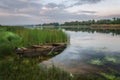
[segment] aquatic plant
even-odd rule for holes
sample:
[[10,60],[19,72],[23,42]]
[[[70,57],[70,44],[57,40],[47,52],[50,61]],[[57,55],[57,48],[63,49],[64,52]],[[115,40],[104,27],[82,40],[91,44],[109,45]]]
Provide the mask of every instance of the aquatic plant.
[[111,80],[117,80],[115,79],[116,77],[114,75],[103,73],[100,74],[103,75],[106,79]]
[[[35,45],[39,45],[49,43],[66,43],[68,39],[67,36],[63,31],[59,30],[57,30],[53,29],[55,30],[44,29],[46,30],[42,29],[44,30],[38,29],[24,29],[26,30],[22,31],[22,36],[20,33],[21,41],[21,46],[26,46]],[[16,33],[19,35],[19,34],[17,31]]]
[[113,57],[106,56],[105,59],[107,61],[115,63],[117,62],[117,59]]
[[98,58],[90,60],[90,62],[88,63],[95,65],[103,65],[103,61]]

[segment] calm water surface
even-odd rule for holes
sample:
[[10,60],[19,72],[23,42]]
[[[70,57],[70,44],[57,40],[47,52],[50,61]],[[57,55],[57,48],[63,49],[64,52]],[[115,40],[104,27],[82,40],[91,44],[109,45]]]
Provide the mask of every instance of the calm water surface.
[[120,35],[113,36],[112,34],[97,33],[79,32],[70,31],[66,31],[66,32],[70,37],[70,44],[62,53],[47,61],[44,61],[43,64],[45,64],[49,65],[53,64],[58,67],[70,72],[75,73],[93,73],[110,71],[111,70],[116,71],[120,71],[120,39]]

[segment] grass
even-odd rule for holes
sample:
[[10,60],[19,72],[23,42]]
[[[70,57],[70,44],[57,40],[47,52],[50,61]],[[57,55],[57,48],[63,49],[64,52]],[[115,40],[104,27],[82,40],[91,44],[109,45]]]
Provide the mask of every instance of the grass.
[[20,37],[18,35],[8,31],[0,31],[0,37],[1,35],[0,40],[0,57],[2,57],[8,55],[13,52],[13,48],[18,45],[20,41]]
[[29,29],[29,30],[22,33],[24,34],[20,37],[22,37],[22,42],[23,46],[27,46],[36,44],[39,45],[49,43],[66,43],[67,41],[67,36],[63,31],[59,30],[45,30],[33,29]]
[[39,44],[54,43],[66,43],[68,39],[67,40],[67,36],[62,30],[52,29],[32,29],[20,27],[12,27],[2,26],[4,27],[0,27],[0,30],[3,31],[7,31],[12,32],[18,35],[19,35],[19,36],[21,39],[21,45],[25,46],[35,44]]
[[103,78],[103,77],[92,75],[77,74],[73,74],[65,71],[58,68],[53,65],[52,66],[52,67],[47,68],[47,67],[40,65],[38,65],[38,61],[40,61],[36,58],[28,58],[30,59],[26,58],[12,57],[6,57],[6,59],[2,60],[0,60],[0,80],[109,80],[108,77]]
[[0,37],[1,35],[0,40],[0,57],[1,57],[5,56],[10,55],[14,52],[14,48],[17,47],[28,47],[32,45],[39,45],[51,43],[66,43],[68,39],[66,34],[64,32],[60,30],[57,30],[53,29],[55,30],[45,29],[46,30],[42,29],[43,30],[39,29],[32,29],[20,27],[12,27],[2,26],[4,27],[0,27]]
[[0,65],[0,80],[72,80],[72,78],[69,73],[66,72],[57,68],[54,66],[53,66],[49,68],[48,68],[38,65],[37,60],[38,59],[18,59],[16,56],[15,58],[9,59],[7,59],[1,62]]
[[14,48],[17,46],[18,47],[27,47],[33,45],[38,45],[50,43],[66,43],[67,41],[67,36],[63,31],[59,30],[50,30],[44,29],[46,30],[34,29],[28,29],[21,27],[9,27],[3,26],[5,27],[0,27],[0,61],[0,80],[72,80],[73,76],[70,74],[60,69],[53,66],[50,68],[48,68],[38,65],[39,61],[38,58],[21,58],[16,56],[14,52]]

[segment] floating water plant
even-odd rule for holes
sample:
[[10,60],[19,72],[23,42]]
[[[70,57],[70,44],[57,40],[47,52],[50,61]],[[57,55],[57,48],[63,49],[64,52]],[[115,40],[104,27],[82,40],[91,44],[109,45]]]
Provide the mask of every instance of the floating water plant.
[[106,78],[106,79],[111,80],[117,80],[115,79],[116,77],[114,75],[103,73],[100,74]]
[[105,60],[110,62],[117,63],[117,59],[115,57],[111,57],[107,56],[106,55]]
[[101,61],[99,58],[94,59],[90,60],[90,64],[97,65],[103,65],[102,59]]

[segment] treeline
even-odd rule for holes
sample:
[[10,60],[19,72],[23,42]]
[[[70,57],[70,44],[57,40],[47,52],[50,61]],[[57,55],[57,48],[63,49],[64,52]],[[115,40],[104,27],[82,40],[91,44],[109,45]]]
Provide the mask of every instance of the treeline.
[[[63,24],[57,23],[59,22],[49,23],[40,24],[32,25],[27,25],[32,27],[37,26],[52,26],[53,27],[54,25],[55,28],[59,26],[74,26],[85,25],[98,24],[120,24],[120,18],[113,18],[111,19],[106,19],[96,20],[92,19],[94,20],[82,21],[78,21],[64,22]],[[0,26],[2,26],[1,24]]]
[[98,20],[94,20],[82,21],[78,21],[66,22],[63,24],[61,25],[64,26],[71,26],[75,25],[73,26],[78,25],[85,25],[98,24],[120,24],[120,18],[115,18],[111,19],[106,19]]
[[54,27],[59,26],[73,26],[78,25],[76,26],[81,25],[85,25],[98,24],[120,24],[120,18],[113,18],[111,19],[107,19],[95,20],[81,21],[77,21],[65,22],[62,24],[56,22],[54,23],[49,23],[39,24],[36,26],[56,26]]
[[60,24],[56,22],[54,23],[49,23],[39,24],[35,26],[59,26]]

